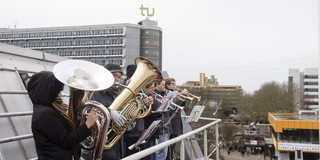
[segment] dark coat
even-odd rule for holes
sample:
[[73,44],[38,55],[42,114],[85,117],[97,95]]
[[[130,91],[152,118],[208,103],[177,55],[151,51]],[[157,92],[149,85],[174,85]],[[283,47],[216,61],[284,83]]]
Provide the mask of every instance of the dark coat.
[[[159,136],[160,134],[167,133],[172,133],[172,125],[170,124],[169,123],[168,128],[163,128],[163,124],[164,126],[168,121],[170,118],[170,112],[165,112],[161,113],[163,114],[159,113],[153,117],[157,118],[154,120],[161,120],[161,121],[158,128],[155,132],[155,136]],[[156,89],[155,90],[154,92],[162,96],[162,97],[166,96],[166,92],[164,91],[160,91]],[[155,100],[154,101],[154,106],[153,106],[156,111],[161,104],[159,101]],[[158,99],[160,98],[158,97],[157,97]]]
[[[91,100],[93,100],[99,102],[105,106],[107,108],[109,107],[118,95],[119,91],[118,88],[115,88],[111,87],[107,89],[106,90],[94,92],[91,98]],[[122,158],[123,158],[124,153],[122,152],[124,149],[123,142],[123,138],[121,138],[113,147],[108,150],[105,150],[103,151],[102,160],[118,160]]]
[[[170,133],[174,136],[178,136],[182,134],[183,133],[183,129],[181,117],[181,109],[176,109],[171,112],[171,116],[173,116],[173,118],[171,119],[172,129],[172,133]],[[183,107],[184,105],[185,107],[185,102],[180,100],[176,98],[176,99],[172,102],[178,105]]]
[[30,80],[27,87],[28,93],[30,98],[33,103],[33,109],[32,122],[31,126],[34,139],[39,160],[46,160],[50,159],[55,160],[71,160],[73,155],[74,159],[80,159],[80,154],[78,148],[78,144],[90,135],[90,131],[85,124],[81,125],[78,129],[73,129],[69,123],[55,110],[51,104],[63,87],[63,84],[57,80],[54,76],[52,72],[43,71],[33,75]]

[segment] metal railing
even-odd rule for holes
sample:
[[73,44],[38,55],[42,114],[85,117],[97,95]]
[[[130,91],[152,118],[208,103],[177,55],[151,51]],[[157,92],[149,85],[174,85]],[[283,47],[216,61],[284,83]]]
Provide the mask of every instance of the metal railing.
[[[0,139],[0,144],[5,143],[16,141],[20,141],[21,140],[33,138],[33,135],[31,134],[25,134],[27,135],[22,135],[10,137]],[[4,113],[0,113],[0,118],[12,117],[17,116],[25,116],[32,115],[33,112],[31,111],[27,111],[25,112],[16,112]]]
[[[180,150],[180,160],[184,160],[185,158],[184,145],[183,139],[184,140],[195,134],[199,133],[199,132],[203,131],[204,139],[204,159],[207,160],[208,160],[208,154],[207,137],[207,133],[206,129],[214,125],[216,125],[216,132],[215,130],[216,138],[216,147],[214,151],[216,152],[216,159],[219,160],[219,142],[218,137],[219,139],[218,125],[217,125],[220,121],[221,123],[221,119],[218,119],[201,117],[198,119],[207,120],[212,120],[214,121],[210,123],[192,131],[184,134],[172,139],[149,148],[124,158],[121,160],[129,160],[136,159],[140,159],[146,156],[159,150],[169,146],[173,144],[181,141]],[[211,152],[210,155],[212,154]]]

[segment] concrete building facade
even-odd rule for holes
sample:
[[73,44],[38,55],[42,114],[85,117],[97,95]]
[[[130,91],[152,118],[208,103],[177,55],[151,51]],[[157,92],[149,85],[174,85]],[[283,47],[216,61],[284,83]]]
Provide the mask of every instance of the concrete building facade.
[[319,100],[318,79],[318,68],[305,68],[304,70],[300,72],[299,69],[289,69],[289,80],[288,78],[289,83],[293,83],[295,87],[297,87],[299,90],[298,94],[294,95],[299,99],[299,102],[296,107],[297,110],[302,109],[318,109]]
[[207,76],[206,78],[205,73],[200,73],[200,80],[198,81],[188,81],[180,86],[176,86],[181,88],[186,89],[191,93],[193,94],[201,97],[201,101],[206,103],[211,107],[215,107],[219,105],[222,102],[224,106],[232,108],[233,112],[237,110],[237,105],[242,94],[242,87],[239,85],[219,85],[219,83],[217,79],[214,75],[211,75],[209,79]]
[[69,57],[75,59],[80,59],[90,61],[102,65],[110,63],[116,63],[123,67],[130,64],[134,64],[134,59],[139,56],[142,56],[152,61],[161,69],[162,67],[162,29],[157,26],[157,22],[147,19],[135,24],[130,24],[126,23],[120,24],[93,25],[81,26],[57,27],[41,28],[11,29],[4,28],[0,29],[0,42],[25,48],[29,48],[35,50],[47,53],[51,53],[56,55]]

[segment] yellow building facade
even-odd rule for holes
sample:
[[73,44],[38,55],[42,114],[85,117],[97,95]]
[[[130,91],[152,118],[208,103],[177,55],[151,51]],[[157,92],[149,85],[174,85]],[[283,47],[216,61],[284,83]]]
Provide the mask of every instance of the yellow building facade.
[[320,151],[319,140],[319,120],[318,115],[314,114],[292,113],[274,113],[268,112],[268,120],[271,125],[271,131],[272,141],[275,147],[275,154],[279,160],[281,159],[285,160],[290,159],[318,159]]

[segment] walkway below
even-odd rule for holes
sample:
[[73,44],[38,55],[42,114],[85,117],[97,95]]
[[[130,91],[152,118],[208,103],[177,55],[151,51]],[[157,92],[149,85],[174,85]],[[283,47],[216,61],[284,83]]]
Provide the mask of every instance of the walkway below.
[[[225,149],[221,150],[220,151],[221,155],[223,156],[225,160],[264,160],[264,155],[262,154],[255,155],[251,155],[251,153],[248,157],[246,154],[242,157],[241,153],[237,151],[232,151],[228,156],[227,150]],[[268,156],[266,159],[270,159]]]

